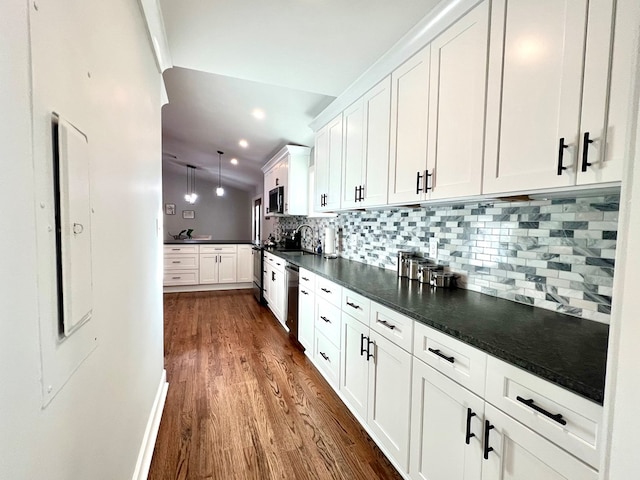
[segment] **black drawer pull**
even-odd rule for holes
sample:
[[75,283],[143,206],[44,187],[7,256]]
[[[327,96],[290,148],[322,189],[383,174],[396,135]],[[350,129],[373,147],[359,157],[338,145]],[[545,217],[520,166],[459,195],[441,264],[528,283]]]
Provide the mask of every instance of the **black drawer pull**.
[[172,277],[173,280],[177,280],[182,278],[178,276],[179,277]]
[[302,290],[299,292],[305,295],[309,295],[309,293],[305,291]]
[[468,446],[470,443],[470,439],[475,436],[475,434],[471,432],[471,421],[472,417],[476,416],[476,412],[475,414],[471,409],[472,408],[467,408],[466,430],[465,441],[465,442]]
[[517,395],[516,400],[526,405],[532,409],[555,421],[563,426],[567,424],[566,420],[564,420],[562,414],[553,414],[542,408],[536,405],[535,404],[533,399],[525,399]]
[[173,264],[177,264],[181,263],[181,261],[172,261]]
[[489,440],[490,430],[494,429],[495,427],[487,420],[485,420],[484,443],[484,459],[488,461],[488,456],[490,452],[494,450],[493,447],[489,447]]
[[346,304],[351,307],[355,309],[360,309],[362,308],[358,305],[348,301],[347,300]]
[[325,288],[322,288],[320,289],[326,293],[331,293],[331,291]]
[[441,353],[440,349],[436,349],[428,348],[428,350],[438,356],[451,363],[454,363],[455,359],[453,356],[447,356],[442,353]]
[[360,349],[360,354],[362,357],[365,353],[369,353],[367,352],[367,348],[364,347],[364,340],[367,339],[368,341],[368,337],[367,337],[363,334],[361,334]]
[[583,145],[582,160],[581,171],[586,173],[588,167],[592,165],[592,163],[588,162],[588,151],[589,145],[595,141],[589,138],[591,133],[585,131],[583,138]]
[[329,319],[324,316],[320,316],[321,319],[327,323],[333,323],[329,320],[331,319]]
[[380,320],[379,323],[380,323],[391,330],[393,330],[397,327],[396,326],[391,324],[384,320]]
[[305,277],[302,277],[302,280],[307,281],[309,281],[309,279]]
[[569,146],[564,143],[564,137],[563,137],[559,139],[558,156],[557,175],[562,175],[563,170],[567,170],[567,167],[563,166],[563,161],[564,149],[568,148]]
[[320,352],[320,354],[325,360],[330,362],[329,356],[325,354],[326,353],[320,351],[319,354]]

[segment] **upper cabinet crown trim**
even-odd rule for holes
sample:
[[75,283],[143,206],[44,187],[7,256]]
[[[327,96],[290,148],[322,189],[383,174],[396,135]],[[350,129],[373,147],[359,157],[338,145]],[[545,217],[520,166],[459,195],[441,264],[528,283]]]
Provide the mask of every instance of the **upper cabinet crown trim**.
[[265,173],[272,168],[281,160],[287,155],[298,155],[302,154],[305,155],[309,155],[311,149],[310,147],[293,145],[286,145],[273,156],[261,169],[263,173]]
[[394,70],[428,44],[458,19],[483,0],[442,0],[437,6],[411,29],[392,47],[381,57],[309,124],[310,128],[315,132],[325,125],[352,104]]

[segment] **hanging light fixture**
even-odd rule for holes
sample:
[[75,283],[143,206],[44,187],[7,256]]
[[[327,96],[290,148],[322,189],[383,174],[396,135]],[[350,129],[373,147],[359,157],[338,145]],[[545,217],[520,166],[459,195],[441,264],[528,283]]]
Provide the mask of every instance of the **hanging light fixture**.
[[221,157],[223,153],[222,151],[217,151],[217,152],[219,156],[219,173],[218,180],[219,178],[218,186],[216,189],[216,195],[219,196],[223,196],[224,194],[224,190],[222,186],[221,185]]
[[190,204],[194,204],[198,196],[195,190],[195,173],[196,167],[191,165],[187,165],[187,191],[185,195],[185,200]]

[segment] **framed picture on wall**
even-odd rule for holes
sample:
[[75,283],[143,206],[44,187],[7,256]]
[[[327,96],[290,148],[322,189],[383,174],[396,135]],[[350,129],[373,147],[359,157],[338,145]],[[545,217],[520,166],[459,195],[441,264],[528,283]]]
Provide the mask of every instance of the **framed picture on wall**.
[[168,215],[175,215],[176,213],[176,206],[177,205],[168,203],[166,204],[165,205],[165,214]]
[[195,218],[195,214],[194,210],[183,210],[182,213],[183,218],[186,219],[193,219]]

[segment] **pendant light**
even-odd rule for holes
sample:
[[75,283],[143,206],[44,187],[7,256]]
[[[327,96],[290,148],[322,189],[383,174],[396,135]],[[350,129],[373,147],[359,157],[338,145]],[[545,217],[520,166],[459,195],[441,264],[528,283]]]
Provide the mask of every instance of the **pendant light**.
[[217,152],[219,156],[219,171],[218,180],[219,178],[218,186],[216,189],[216,195],[219,196],[223,196],[224,194],[224,190],[222,186],[221,185],[221,157],[223,153],[222,151],[217,151]]
[[185,195],[185,200],[190,204],[194,204],[198,196],[195,190],[195,173],[196,167],[191,165],[187,165],[187,191]]

